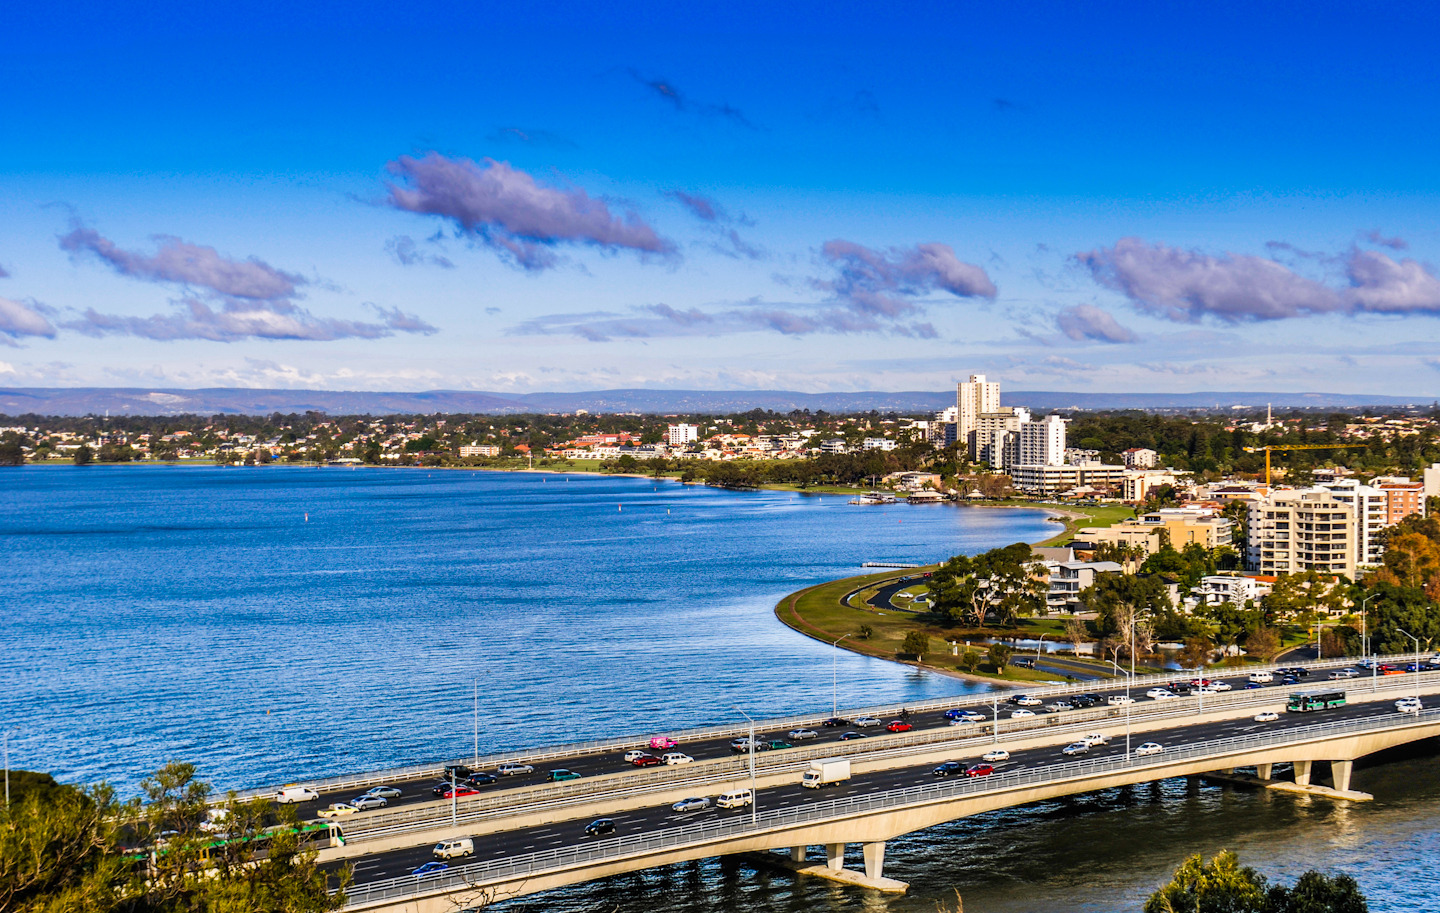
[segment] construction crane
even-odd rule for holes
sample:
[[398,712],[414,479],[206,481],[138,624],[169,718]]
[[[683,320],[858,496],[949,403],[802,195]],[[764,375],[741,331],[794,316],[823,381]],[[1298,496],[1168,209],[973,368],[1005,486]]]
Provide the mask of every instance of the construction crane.
[[1267,486],[1271,483],[1271,451],[1289,451],[1362,448],[1368,445],[1361,443],[1342,443],[1340,444],[1311,444],[1289,445],[1270,445],[1258,447],[1247,447],[1243,448],[1245,452],[1252,453],[1265,452],[1265,482]]

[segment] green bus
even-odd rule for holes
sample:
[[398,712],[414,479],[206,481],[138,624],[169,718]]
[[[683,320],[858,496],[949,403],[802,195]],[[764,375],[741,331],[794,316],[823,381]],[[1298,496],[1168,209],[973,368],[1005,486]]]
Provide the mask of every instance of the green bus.
[[1342,690],[1314,690],[1316,691],[1295,692],[1290,694],[1286,708],[1288,712],[1306,712],[1344,706],[1346,702],[1346,693]]

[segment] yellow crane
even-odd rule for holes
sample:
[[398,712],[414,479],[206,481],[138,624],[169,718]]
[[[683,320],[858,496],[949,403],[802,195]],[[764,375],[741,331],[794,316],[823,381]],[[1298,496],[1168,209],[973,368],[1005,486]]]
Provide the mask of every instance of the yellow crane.
[[1271,451],[1288,451],[1362,448],[1368,445],[1361,443],[1342,443],[1340,444],[1311,444],[1289,445],[1270,445],[1259,447],[1247,447],[1243,448],[1245,452],[1252,453],[1265,452],[1265,481],[1268,486],[1271,481]]

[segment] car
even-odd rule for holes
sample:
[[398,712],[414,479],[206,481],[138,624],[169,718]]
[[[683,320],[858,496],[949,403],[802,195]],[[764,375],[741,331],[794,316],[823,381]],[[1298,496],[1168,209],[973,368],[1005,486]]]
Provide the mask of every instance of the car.
[[1188,682],[1180,682],[1178,681],[1169,683],[1164,687],[1175,695],[1180,696],[1187,695],[1193,690],[1194,686]]
[[849,726],[850,722],[843,718],[837,717],[833,717],[822,721],[821,726],[825,728],[837,728]]
[[1014,703],[1020,706],[1025,707],[1041,706],[1043,702],[1040,698],[1026,695],[1022,695],[1014,700]]
[[1070,743],[1062,749],[1062,754],[1068,757],[1088,754],[1090,747],[1090,742],[1083,740]]
[[471,774],[475,772],[472,768],[464,765],[447,765],[443,768],[442,777],[447,780],[453,779],[457,781],[462,781],[468,778]]
[[1018,709],[1010,712],[1010,718],[1013,719],[1032,718],[1036,715],[1033,711],[1026,709]]
[[1293,685],[1299,683],[1299,678],[1292,675],[1285,675],[1280,679],[1282,685]]
[[1233,690],[1233,686],[1227,682],[1221,681],[1212,681],[1209,686],[1211,689],[1217,692],[1228,692]]
[[659,766],[663,764],[661,758],[651,754],[645,753],[637,757],[630,762],[633,766],[640,767]]
[[1244,690],[1251,690],[1260,689],[1265,686],[1261,684],[1256,682],[1247,682],[1244,686]]
[[1146,742],[1134,749],[1134,754],[1139,757],[1151,756],[1159,754],[1164,751],[1164,747],[1158,743],[1152,742]]
[[946,761],[932,769],[932,775],[936,777],[948,777],[954,775],[963,773],[966,766],[956,761]]
[[498,777],[494,774],[482,772],[475,772],[465,781],[469,786],[479,787],[492,785],[498,782]]
[[1010,757],[1010,753],[1006,750],[1000,749],[994,749],[985,753],[981,757],[982,761],[993,763],[1008,761]]
[[1111,706],[1123,706],[1134,703],[1134,699],[1127,695],[1112,695],[1107,698],[1106,703]]
[[506,763],[498,766],[496,770],[497,774],[508,777],[533,773],[535,769],[533,765],[522,763]]
[[1308,677],[1310,674],[1310,670],[1304,667],[1293,667],[1287,671],[1292,675],[1301,678]]
[[1099,746],[1103,746],[1109,743],[1110,737],[1107,735],[1099,733],[1092,733],[1082,737],[1081,741],[1092,747]]
[[617,829],[616,823],[613,819],[607,818],[603,818],[593,821],[585,827],[583,832],[585,836],[602,836],[615,834]]
[[988,718],[984,714],[973,710],[951,710],[946,712],[945,716],[953,723],[975,723],[984,721]]
[[1079,709],[1087,709],[1096,706],[1102,702],[1101,696],[1093,694],[1083,694],[1074,696],[1069,699],[1074,708]]
[[878,727],[882,725],[882,721],[875,717],[867,716],[863,716],[856,719],[854,723],[857,727],[866,728]]
[[478,795],[479,789],[464,783],[457,784],[453,786],[448,783],[442,783],[432,789],[432,793],[442,798],[457,798]]
[[402,795],[402,791],[394,786],[375,786],[365,792],[364,795],[380,797],[386,799],[397,798]]
[[711,800],[703,797],[694,797],[680,800],[672,804],[672,810],[679,812],[694,812],[708,810],[711,806]]
[[1248,682],[1258,684],[1271,683],[1274,679],[1274,675],[1269,672],[1255,672],[1248,675]]
[[1409,663],[1403,668],[1407,672],[1417,672],[1426,671],[1426,665],[1415,663]]
[[1045,706],[1045,710],[1052,713],[1057,712],[1067,711],[1075,709],[1074,705],[1065,700],[1058,700]]
[[436,844],[432,850],[432,854],[435,859],[446,860],[457,857],[467,857],[474,854],[474,838],[464,837],[444,840]]
[[1257,722],[1276,722],[1279,718],[1278,712],[1270,711],[1266,711],[1254,715],[1253,720]]
[[965,777],[970,778],[992,775],[996,769],[990,764],[986,763],[972,765],[965,770]]
[[413,870],[411,874],[417,878],[422,878],[439,874],[447,871],[449,867],[446,863],[435,861],[425,863]]
[[1151,699],[1159,701],[1166,700],[1175,699],[1178,695],[1164,688],[1153,688],[1146,692],[1146,696]]
[[677,747],[679,743],[672,738],[665,736],[657,736],[649,740],[649,748],[657,750],[665,750]]
[[886,727],[889,732],[894,733],[899,733],[911,731],[914,727],[910,723],[899,720],[895,720],[890,722]]
[[729,746],[733,753],[743,753],[751,751],[752,748],[751,741],[748,737],[740,737],[730,741]]
[[802,728],[789,731],[786,736],[793,741],[798,741],[811,740],[817,738],[819,734],[816,730]]
[[278,804],[292,804],[318,800],[320,796],[318,792],[308,787],[291,785],[282,788],[276,793],[275,800]]
[[641,757],[649,753],[645,750],[641,749],[632,749],[623,754],[623,760],[628,763],[632,762],[637,758]]
[[763,741],[756,747],[763,751],[788,749],[794,747],[791,743],[783,740],[775,739]]
[[694,761],[693,757],[683,753],[677,752],[668,752],[660,758],[665,766],[672,766],[692,763]]
[[546,779],[551,782],[563,782],[579,779],[583,776],[581,774],[567,769],[556,769],[548,771]]
[[1189,680],[1189,684],[1193,687],[1205,687],[1210,685],[1213,683],[1208,679],[1202,677]]
[[382,808],[388,806],[388,800],[379,796],[371,795],[367,793],[353,798],[349,804],[361,811],[373,808]]
[[868,737],[866,734],[853,731],[847,731],[839,736],[839,741],[848,741],[858,739],[863,739]]
[[1403,713],[1418,713],[1422,711],[1423,707],[1419,700],[1412,698],[1406,698],[1395,702],[1396,711]]
[[324,818],[337,818],[354,814],[360,810],[356,805],[345,803],[332,803],[331,805],[317,812],[318,816]]
[[1361,674],[1357,669],[1351,668],[1331,671],[1329,678],[1333,680],[1357,678]]

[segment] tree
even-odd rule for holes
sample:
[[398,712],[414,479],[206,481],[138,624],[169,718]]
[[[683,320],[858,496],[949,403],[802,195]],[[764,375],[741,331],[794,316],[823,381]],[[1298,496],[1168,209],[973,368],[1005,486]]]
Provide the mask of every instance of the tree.
[[1042,564],[1033,561],[1031,547],[1025,543],[1017,543],[973,557],[955,556],[931,574],[930,587],[937,614],[948,615],[954,622],[982,627],[992,616],[998,624],[1012,625],[1020,615],[1043,612],[1047,585]]
[[89,446],[85,444],[81,444],[75,451],[73,457],[74,464],[78,466],[83,465],[88,465],[93,460],[93,452]]
[[1273,627],[1259,627],[1247,634],[1243,642],[1243,646],[1247,653],[1264,658],[1272,657],[1279,652],[1281,645],[1281,639],[1278,632]]
[[1014,652],[1010,646],[999,642],[991,644],[987,651],[987,658],[997,672],[1003,672]]
[[7,440],[0,443],[0,466],[19,466],[25,464],[25,456],[22,444],[17,440]]
[[981,662],[981,656],[979,652],[973,649],[968,649],[960,656],[960,664],[963,669],[971,674],[975,673]]
[[1288,889],[1281,885],[1275,885],[1270,888],[1266,913],[1368,913],[1368,903],[1354,878],[1343,874],[1331,877],[1314,870],[1302,874],[1293,887]]
[[922,655],[929,651],[930,637],[921,631],[909,631],[904,638],[900,652],[910,654]]
[[1252,868],[1240,866],[1236,855],[1229,851],[1221,851],[1207,864],[1199,854],[1189,857],[1176,872],[1171,882],[1152,894],[1143,908],[1144,913],[1264,913],[1267,900],[1265,879]]

